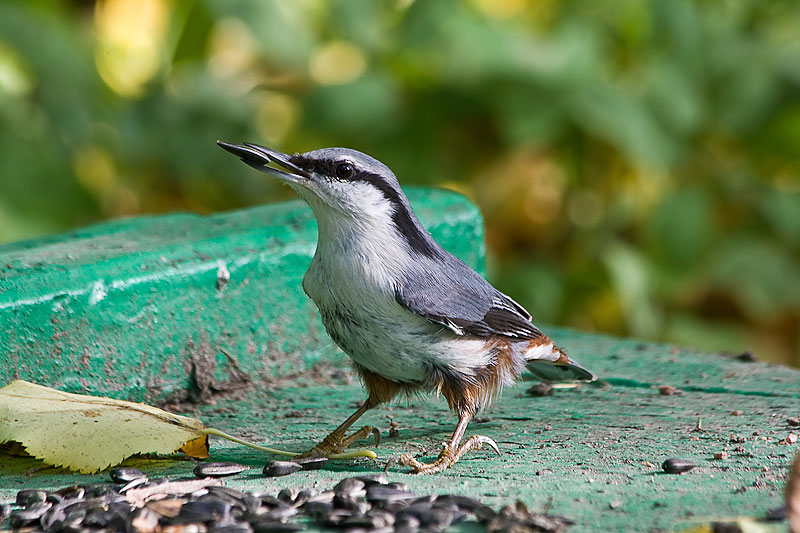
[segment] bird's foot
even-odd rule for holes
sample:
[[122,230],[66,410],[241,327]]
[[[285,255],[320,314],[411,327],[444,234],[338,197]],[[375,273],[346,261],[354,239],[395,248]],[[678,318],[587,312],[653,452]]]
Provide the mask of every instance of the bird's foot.
[[378,429],[371,426],[364,426],[349,436],[344,439],[343,432],[334,431],[313,448],[299,455],[298,458],[319,457],[327,457],[332,454],[341,453],[354,442],[368,437],[370,434],[374,435],[376,448],[380,443],[380,433]]
[[484,443],[489,446],[500,456],[500,452],[496,443],[490,438],[478,435],[474,435],[465,441],[461,446],[455,447],[451,444],[445,444],[437,460],[431,463],[423,463],[414,458],[411,454],[404,454],[390,461],[386,468],[387,469],[394,464],[398,464],[411,467],[413,472],[419,474],[432,474],[441,472],[454,464],[467,452],[481,449]]

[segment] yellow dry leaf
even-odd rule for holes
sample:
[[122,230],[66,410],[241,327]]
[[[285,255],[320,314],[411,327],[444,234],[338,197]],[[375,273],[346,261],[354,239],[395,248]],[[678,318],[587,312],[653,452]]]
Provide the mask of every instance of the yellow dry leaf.
[[30,454],[50,464],[86,473],[93,473],[119,463],[132,455],[146,453],[170,454],[197,438],[207,443],[204,425],[197,419],[176,415],[148,405],[106,398],[66,393],[18,379],[0,390],[0,443],[15,441],[22,443]]

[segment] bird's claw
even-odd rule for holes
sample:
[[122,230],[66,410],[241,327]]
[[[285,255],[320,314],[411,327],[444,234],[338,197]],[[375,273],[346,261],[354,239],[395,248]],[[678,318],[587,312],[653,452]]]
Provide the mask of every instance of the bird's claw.
[[327,457],[332,454],[337,453],[342,453],[354,442],[365,438],[370,435],[374,436],[376,448],[380,443],[380,430],[371,426],[364,426],[346,438],[336,432],[331,433],[321,442],[308,451],[300,455],[299,458],[312,457]]
[[[493,449],[493,450],[498,456],[502,456],[499,447],[493,439],[483,436],[477,435],[472,438],[476,438],[482,444],[486,444]],[[479,447],[475,449],[480,449],[481,445]]]
[[423,474],[428,474],[439,473],[453,465],[467,452],[481,449],[484,444],[488,445],[496,453],[500,456],[500,451],[495,441],[487,437],[475,435],[466,440],[462,445],[455,449],[450,443],[445,443],[437,459],[431,463],[423,463],[414,458],[411,454],[403,454],[390,459],[384,469],[386,471],[396,464],[412,467],[412,473]]

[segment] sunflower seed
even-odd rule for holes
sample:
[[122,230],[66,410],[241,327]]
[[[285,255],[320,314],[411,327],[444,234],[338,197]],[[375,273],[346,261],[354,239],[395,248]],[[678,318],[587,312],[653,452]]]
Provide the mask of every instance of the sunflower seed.
[[301,507],[313,497],[316,495],[313,490],[305,489],[298,492],[298,493],[294,499],[293,504],[294,507]]
[[63,488],[54,493],[62,496],[65,500],[76,499],[83,499],[85,496],[85,487],[77,485],[67,487]]
[[333,489],[337,494],[356,494],[360,493],[362,496],[366,493],[365,489],[365,483],[363,480],[356,478],[345,478],[335,485]]
[[203,500],[191,501],[184,504],[180,509],[179,518],[189,521],[198,521],[202,522],[222,519],[230,514],[231,507],[231,503],[218,499],[205,499]]
[[41,502],[34,503],[24,509],[22,509],[11,512],[9,519],[12,528],[17,529],[29,525],[38,520],[52,507],[52,504],[43,501]]
[[292,474],[302,470],[302,466],[292,461],[270,461],[265,466],[263,472],[266,476],[273,477],[283,476]]
[[224,477],[234,475],[249,470],[250,467],[236,463],[224,462],[215,462],[213,463],[201,463],[196,466],[193,471],[194,475],[199,478],[208,477]]
[[310,457],[308,458],[295,459],[293,462],[300,464],[303,470],[317,470],[322,468],[329,460],[325,457]]
[[31,489],[27,489],[18,491],[16,498],[16,505],[26,507],[39,503],[44,503],[46,500],[48,495],[46,491]]
[[674,458],[670,458],[662,463],[662,468],[666,473],[675,474],[681,474],[689,471],[695,468],[697,465],[689,461],[684,459]]
[[276,507],[284,504],[275,497],[271,495],[265,494],[260,494],[258,493],[253,495],[258,498],[262,505],[269,507]]
[[110,469],[109,474],[112,480],[117,483],[127,483],[135,479],[146,478],[146,475],[140,470],[133,468],[118,467]]
[[460,509],[475,516],[479,522],[485,522],[492,519],[496,515],[495,511],[488,506],[472,498],[458,495],[440,495],[435,500],[435,505],[438,506],[441,504],[454,504]]
[[295,495],[292,490],[286,488],[282,488],[277,495],[277,499],[281,502],[285,504],[290,504],[290,505],[294,503]]
[[388,479],[385,474],[379,472],[379,474],[360,476],[355,478],[365,483],[367,487],[374,485],[383,485],[389,483]]
[[390,502],[412,500],[417,498],[416,494],[397,488],[390,487],[389,485],[374,485],[376,486],[369,487],[366,492],[366,499],[371,502]]
[[316,520],[320,519],[334,510],[333,504],[329,502],[313,501],[309,501],[304,507],[305,512],[310,516]]
[[67,516],[63,504],[60,504],[53,507],[44,514],[40,519],[40,524],[45,531],[54,531],[61,530],[65,521]]
[[326,491],[319,494],[314,495],[308,498],[308,503],[332,503],[335,496],[335,491]]
[[120,488],[120,493],[124,493],[131,489],[142,486],[148,482],[147,477],[137,478],[132,480],[121,487]]

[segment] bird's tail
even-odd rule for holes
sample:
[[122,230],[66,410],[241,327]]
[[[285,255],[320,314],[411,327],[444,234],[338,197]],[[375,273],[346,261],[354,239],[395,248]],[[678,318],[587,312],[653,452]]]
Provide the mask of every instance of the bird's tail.
[[590,382],[597,379],[594,374],[569,357],[552,342],[548,338],[534,340],[522,354],[526,361],[526,369],[540,380],[547,382],[560,382],[581,381]]

